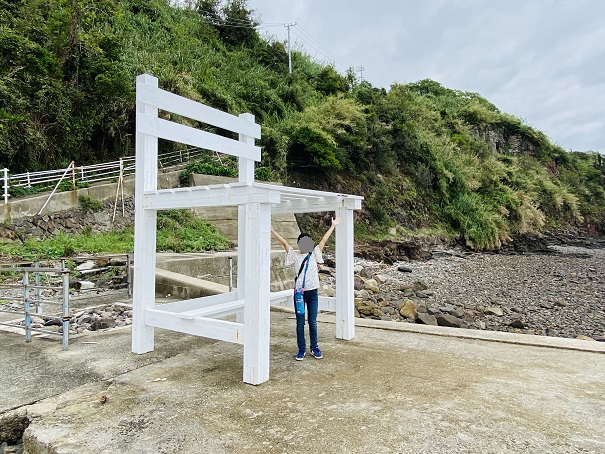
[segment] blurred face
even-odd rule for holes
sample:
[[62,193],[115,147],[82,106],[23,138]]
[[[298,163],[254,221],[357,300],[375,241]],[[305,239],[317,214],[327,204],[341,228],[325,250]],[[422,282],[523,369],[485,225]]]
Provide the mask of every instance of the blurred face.
[[300,251],[304,253],[308,253],[312,251],[314,246],[313,240],[309,237],[307,236],[303,236],[298,242],[298,246]]

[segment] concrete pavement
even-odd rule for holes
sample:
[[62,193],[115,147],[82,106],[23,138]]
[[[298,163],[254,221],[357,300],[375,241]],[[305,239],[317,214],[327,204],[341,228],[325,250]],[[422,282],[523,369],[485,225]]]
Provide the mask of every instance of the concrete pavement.
[[[94,333],[71,340],[69,352],[61,352],[59,341],[36,339],[28,345],[18,335],[0,332],[0,420],[26,412],[31,421],[24,437],[26,453],[141,453],[326,452],[337,453],[542,452],[546,453],[605,452],[605,350],[600,343],[567,339],[556,348],[514,344],[501,339],[484,340],[449,336],[456,330],[463,335],[467,330],[436,328],[423,333],[402,331],[414,327],[403,323],[359,321],[354,341],[335,340],[332,315],[320,314],[320,345],[326,358],[318,361],[309,356],[299,363],[292,358],[296,350],[293,314],[273,311],[272,317],[270,382],[256,387],[242,383],[242,346],[157,330],[155,352],[139,356],[130,353],[130,328]],[[586,346],[594,351],[569,350]]]

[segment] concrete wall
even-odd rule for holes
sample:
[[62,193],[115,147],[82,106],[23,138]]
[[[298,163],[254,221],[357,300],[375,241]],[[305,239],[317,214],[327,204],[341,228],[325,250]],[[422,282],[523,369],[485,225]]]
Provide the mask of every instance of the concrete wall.
[[[229,285],[229,258],[232,257],[233,269],[233,287],[237,287],[237,252],[221,252],[212,254],[205,253],[183,254],[159,253],[157,257],[157,267],[164,270],[227,286]],[[293,267],[284,267],[285,251],[281,250],[273,250],[271,254],[271,291],[279,291],[293,287],[294,272]]]

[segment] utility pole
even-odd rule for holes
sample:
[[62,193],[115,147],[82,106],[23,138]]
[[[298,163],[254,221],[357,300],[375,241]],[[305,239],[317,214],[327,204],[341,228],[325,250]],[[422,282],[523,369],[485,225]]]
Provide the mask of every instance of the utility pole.
[[360,72],[360,82],[363,82],[363,71],[366,69],[362,66],[359,66],[356,70]]
[[285,25],[283,26],[287,28],[288,38],[288,52],[289,70],[289,74],[292,74],[292,70],[291,49],[290,28],[296,25],[296,22],[292,22],[294,23],[284,24]]

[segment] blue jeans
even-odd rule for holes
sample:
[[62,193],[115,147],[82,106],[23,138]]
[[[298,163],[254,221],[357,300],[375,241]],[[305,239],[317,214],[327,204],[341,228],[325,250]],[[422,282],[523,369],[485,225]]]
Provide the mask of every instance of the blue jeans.
[[[303,294],[304,301],[306,305],[306,313],[309,325],[310,345],[311,349],[318,347],[317,326],[317,321],[316,321],[318,310],[318,289],[312,290],[305,290]],[[304,333],[305,319],[305,315],[296,314],[296,326],[297,342],[299,351],[306,351],[306,346]]]

